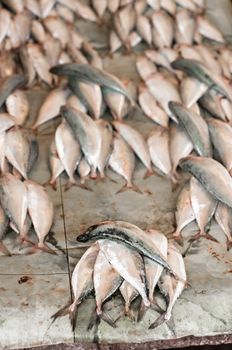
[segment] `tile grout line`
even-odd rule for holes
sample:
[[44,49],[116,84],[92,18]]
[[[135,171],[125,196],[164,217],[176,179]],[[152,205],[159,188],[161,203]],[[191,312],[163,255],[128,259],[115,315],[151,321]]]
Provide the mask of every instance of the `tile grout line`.
[[[63,198],[63,195],[61,182],[62,182],[60,178],[59,179],[60,194],[61,200],[61,204],[63,220],[63,224],[65,240],[66,257],[68,268],[69,285],[70,291],[70,296],[73,303],[72,287],[71,280],[71,274],[69,260],[68,248],[67,241],[67,233],[66,229],[65,214]],[[75,344],[75,331],[73,331],[73,341]]]

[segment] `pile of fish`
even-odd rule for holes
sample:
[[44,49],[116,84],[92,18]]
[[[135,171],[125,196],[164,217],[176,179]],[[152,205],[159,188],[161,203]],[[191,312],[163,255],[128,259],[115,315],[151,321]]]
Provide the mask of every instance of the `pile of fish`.
[[[38,250],[43,250],[52,254],[56,254],[51,248],[46,245],[45,241],[46,237],[50,230],[53,222],[53,204],[47,193],[45,188],[36,182],[29,180],[22,181],[15,176],[9,173],[6,173],[1,176],[0,183],[0,250],[7,255],[11,255],[8,249],[5,245],[2,240],[6,236],[8,227],[14,230],[18,235],[18,242],[21,246],[24,242],[29,243],[32,248],[29,252],[32,253]],[[38,242],[32,241],[29,235],[29,231],[32,225],[39,241]]]
[[152,306],[159,306],[154,299],[154,292],[157,284],[161,292],[167,300],[167,308],[149,328],[154,328],[166,321],[170,320],[173,307],[177,299],[181,295],[186,283],[186,275],[184,261],[181,254],[172,242],[168,242],[164,234],[155,230],[143,231],[138,227],[130,223],[122,221],[105,221],[89,227],[83,234],[77,237],[77,242],[90,242],[95,241],[87,250],[80,259],[75,268],[72,275],[72,279],[73,301],[53,315],[54,320],[58,317],[69,314],[73,330],[75,329],[77,308],[93,291],[95,295],[96,307],[96,317],[90,320],[89,328],[94,325],[94,320],[100,317],[112,326],[116,327],[115,322],[108,313],[104,312],[103,304],[116,293],[120,293],[125,303],[124,313],[129,316],[134,318],[135,314],[131,309],[132,302],[138,297],[142,298],[138,318],[140,320],[146,309]]

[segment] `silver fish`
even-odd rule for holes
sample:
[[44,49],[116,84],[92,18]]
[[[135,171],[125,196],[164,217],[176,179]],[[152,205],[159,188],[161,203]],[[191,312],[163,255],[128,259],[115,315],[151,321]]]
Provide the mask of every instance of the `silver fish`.
[[100,174],[100,177],[103,178],[105,177],[104,171],[111,154],[112,149],[113,137],[113,133],[111,125],[106,121],[102,120],[98,120],[96,123],[98,128],[101,135],[101,149],[99,158],[97,168]]
[[136,29],[139,34],[149,46],[150,46],[152,42],[152,38],[151,25],[149,19],[144,15],[140,15],[137,17],[136,24]]
[[79,162],[81,158],[81,153],[80,146],[78,142],[74,137],[72,129],[66,121],[64,121],[57,127],[55,135],[55,140],[56,148],[58,156],[62,163],[66,172],[67,172],[69,178],[69,182],[65,189],[68,189],[72,184],[76,184],[76,181],[74,177],[74,173]]
[[[155,30],[161,38],[162,44],[158,46],[160,47],[158,48],[167,47],[171,47],[171,45],[173,40],[174,32],[173,27],[173,23],[172,19],[167,13],[162,10],[159,11],[155,12],[154,12],[151,19]],[[154,44],[158,44],[157,43],[156,39]],[[154,35],[153,37],[153,42],[154,40]]]
[[88,115],[69,107],[64,107],[64,105],[61,109],[61,114],[66,120],[72,129],[74,133],[75,138],[79,141],[81,148],[88,162],[91,167],[91,174],[94,179],[96,177],[96,173],[98,162],[99,157],[101,149],[101,135],[98,128],[96,124]]
[[147,169],[147,174],[149,175],[153,173],[149,151],[147,144],[142,135],[135,129],[128,125],[127,124],[116,121],[112,123],[119,133],[133,150]]
[[144,56],[139,56],[136,61],[136,67],[139,74],[141,78],[145,81],[153,74],[157,72],[157,68],[156,67],[151,60],[147,58]]
[[[52,254],[56,254],[53,250],[46,245],[45,241],[46,237],[50,230],[53,222],[54,211],[53,208],[53,204],[46,191],[44,187],[39,184],[31,180],[27,180],[23,183],[25,183],[27,189],[28,195],[28,209],[36,234],[38,238],[38,242],[35,248],[41,249]],[[43,220],[40,219],[43,218]]]
[[225,40],[222,34],[219,29],[215,26],[206,18],[200,15],[196,17],[197,28],[198,32],[205,37],[219,42],[224,44]]
[[92,291],[94,287],[93,280],[93,272],[96,259],[99,251],[99,246],[97,241],[96,243],[90,246],[82,256],[78,262],[72,274],[71,284],[74,297],[74,301],[63,308],[56,313],[52,316],[53,320],[64,315],[69,314],[70,322],[71,322],[72,330],[74,331],[76,324],[76,316],[78,307],[81,303]]
[[107,259],[114,269],[129,283],[138,291],[142,298],[145,305],[148,306],[151,304],[147,298],[145,284],[143,283],[144,267],[142,257],[138,253],[122,244],[105,239],[99,241],[100,250],[104,253]]
[[49,149],[49,165],[51,173],[51,177],[49,181],[49,183],[55,191],[56,187],[56,181],[60,174],[65,170],[63,165],[61,161],[58,156],[55,144],[55,141],[53,141]]
[[80,176],[80,180],[81,184],[85,185],[84,184],[86,179],[90,173],[91,172],[91,168],[89,164],[85,158],[83,157],[80,161],[78,165],[78,172]]
[[99,119],[101,113],[102,99],[102,94],[101,89],[98,84],[94,84],[87,82],[78,82],[78,88],[81,94],[80,98],[82,102],[82,97],[89,112],[94,118],[95,119]]
[[123,109],[125,102],[125,96],[119,93],[115,92],[108,88],[104,87],[103,86],[102,91],[104,100],[106,104],[109,108],[113,116],[116,120],[122,120],[123,118]]
[[214,117],[221,120],[226,121],[227,119],[224,113],[223,109],[221,105],[221,96],[219,95],[214,91],[211,90],[207,92],[199,99],[199,105],[208,112]]
[[29,113],[29,102],[26,93],[22,90],[16,89],[13,93],[8,96],[5,103],[6,103],[7,112],[14,117],[17,125],[23,125]]
[[50,67],[49,63],[47,59],[43,53],[41,48],[40,45],[35,44],[30,42],[27,46],[27,51],[31,61],[33,64],[34,68],[41,80],[48,84],[50,87],[52,84],[52,79],[53,81],[52,75],[49,71]]
[[56,0],[39,0],[40,4],[40,10],[41,16],[42,18],[46,18],[48,16],[52,9],[55,4]]
[[191,110],[186,108],[182,105],[173,101],[169,102],[169,107],[172,112],[178,120],[187,133],[192,142],[197,153],[201,156],[210,157],[212,154],[212,149],[209,134],[207,123],[205,121],[200,115],[192,112]]
[[219,202],[215,212],[215,219],[218,224],[221,228],[225,234],[227,238],[227,250],[231,250],[230,249],[232,246],[232,238],[230,224],[231,209],[227,206],[222,203]]
[[130,308],[131,303],[138,297],[139,293],[131,284],[124,280],[119,289],[125,302],[125,308],[124,313],[130,317],[131,313]]
[[191,156],[185,158],[180,161],[180,167],[185,171],[189,172],[202,184],[205,189],[213,195],[213,197],[222,202],[232,208],[232,180],[228,172],[225,167],[215,160],[210,158],[204,157],[197,157]]
[[181,82],[180,90],[183,103],[187,108],[191,108],[191,106],[195,103],[205,94],[209,87],[199,81],[191,77],[185,77]]
[[178,44],[182,44],[182,43],[190,45],[193,43],[194,35],[195,29],[196,31],[196,26],[195,19],[191,12],[186,9],[181,9],[183,10],[177,11],[176,18],[177,30],[175,34]]
[[66,106],[79,110],[84,113],[87,113],[87,108],[85,106],[76,95],[70,95],[70,96],[67,100]]
[[2,82],[1,80],[0,89],[0,107],[2,106],[6,99],[13,91],[19,87],[23,86],[26,82],[26,78],[24,75],[18,74],[5,78]]
[[46,28],[55,39],[59,39],[60,42],[62,46],[62,48],[65,48],[70,39],[70,35],[68,27],[64,21],[60,18],[58,17],[48,16],[50,17],[46,17],[43,22]]

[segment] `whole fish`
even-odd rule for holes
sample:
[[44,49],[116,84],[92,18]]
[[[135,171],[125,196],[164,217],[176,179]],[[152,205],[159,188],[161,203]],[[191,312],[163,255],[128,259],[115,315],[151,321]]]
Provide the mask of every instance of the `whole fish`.
[[200,115],[193,112],[182,105],[178,103],[170,101],[169,104],[169,108],[178,120],[178,121],[187,133],[193,144],[196,151],[200,156],[209,157],[212,155],[212,149],[209,134],[207,123],[205,121]]
[[122,283],[123,279],[118,272],[108,260],[103,250],[101,249],[102,245],[101,240],[99,243],[100,249],[94,265],[94,269],[93,276],[95,295],[96,305],[96,311],[99,316],[102,314],[102,306],[105,301],[119,288]]
[[[151,260],[146,257],[144,257],[145,269],[146,280],[147,288],[149,292],[149,300],[152,304],[154,301],[154,291],[160,277],[163,270],[163,267]],[[148,233],[150,238],[154,241],[155,245],[159,248],[162,254],[166,259],[167,257],[168,241],[164,234],[156,230],[150,230],[146,233]]]
[[146,84],[148,88],[151,93],[160,104],[168,115],[176,122],[178,122],[176,118],[171,112],[168,105],[169,101],[173,101],[181,103],[181,98],[179,93],[177,87],[167,80],[165,78],[162,74],[158,73],[151,75],[153,76],[148,79],[147,78]]
[[64,121],[56,128],[55,139],[55,143],[58,156],[61,161],[66,172],[68,174],[69,180],[68,184],[66,185],[66,189],[71,188],[69,187],[77,183],[74,177],[74,173],[79,162],[81,158],[81,153],[80,146],[78,142],[74,137],[72,129],[66,121]]
[[161,276],[161,279],[159,283],[159,287],[161,291],[168,300],[168,306],[166,312],[157,319],[154,323],[150,325],[149,329],[155,328],[165,322],[170,321],[172,311],[175,304],[177,300],[180,296],[185,288],[186,282],[186,273],[184,261],[182,256],[178,249],[171,243],[169,243],[168,248],[168,254],[167,259],[170,265],[177,275],[181,276],[181,280],[177,281],[164,270]]
[[175,35],[178,44],[185,44],[189,45],[193,44],[194,34],[196,27],[195,19],[191,12],[186,9],[181,9],[183,10],[177,11],[176,18],[176,23],[177,27]]
[[115,120],[122,120],[123,118],[123,109],[125,102],[125,96],[117,92],[111,91],[113,90],[106,87],[103,87],[102,90],[103,97],[105,102],[113,116]]
[[128,188],[135,189],[136,191],[136,188],[132,181],[132,179],[135,167],[135,156],[133,152],[129,146],[119,134],[115,134],[113,140],[113,149],[109,159],[109,165],[113,170],[124,178],[125,178],[126,182],[125,186],[119,191],[121,191]]
[[146,43],[150,46],[152,42],[152,35],[151,28],[151,24],[148,18],[144,15],[139,15],[137,16],[136,25],[136,29],[139,35],[143,38]]
[[6,232],[8,225],[8,219],[1,205],[0,208],[0,250],[3,254],[8,255],[10,256],[11,254],[5,245],[2,241]]
[[106,121],[102,120],[97,120],[99,121],[96,121],[97,126],[101,135],[101,149],[98,162],[97,168],[100,174],[100,178],[104,178],[105,176],[104,171],[111,154],[112,149],[113,145],[112,146],[113,140],[113,133],[111,125]]
[[57,65],[51,69],[52,74],[72,76],[77,78],[83,81],[88,81],[99,85],[102,87],[106,87],[125,96],[133,105],[135,101],[131,101],[131,97],[128,94],[122,83],[114,76],[103,70],[84,64],[70,64]]
[[[46,245],[45,242],[46,237],[50,230],[53,222],[53,214],[54,216],[53,204],[46,191],[44,187],[39,184],[31,180],[27,180],[23,183],[25,183],[27,189],[28,195],[28,209],[36,234],[38,238],[38,242],[35,247],[35,248],[43,250],[52,254],[57,254],[53,250]],[[43,218],[43,220],[40,219]]]
[[207,86],[196,79],[195,79],[191,77],[187,77],[182,80],[180,88],[181,97],[184,105],[188,108],[189,108],[196,102],[205,94],[208,89],[208,86]]
[[25,229],[25,222],[27,214],[28,204],[28,198],[27,189],[25,183],[21,181],[8,172],[2,176],[0,185],[1,199],[1,204],[5,213],[8,217],[14,224],[17,228],[20,235],[21,242],[28,241],[27,232]]
[[221,96],[216,93],[215,91],[211,90],[209,91],[207,91],[199,100],[199,105],[208,112],[214,117],[218,119],[225,121],[227,120],[222,107],[221,104]]
[[[163,45],[159,45],[159,48],[166,47],[171,47],[171,45],[173,40],[174,32],[173,27],[173,23],[172,19],[167,13],[162,10],[158,11],[157,11],[152,14],[152,21],[154,28],[160,37]],[[154,44],[158,44],[157,43],[156,39]],[[154,41],[154,37],[153,35],[153,39]]]
[[103,252],[109,262],[112,266],[123,278],[125,280],[129,283],[138,291],[142,298],[145,305],[150,306],[149,300],[147,299],[145,283],[143,282],[144,270],[144,266],[142,258],[137,252],[130,248],[122,244],[106,239],[99,241],[100,250]]
[[231,151],[232,143],[232,130],[231,126],[219,120],[208,118],[207,121],[209,128],[210,135],[213,146],[219,156],[219,157],[223,164],[232,176],[232,159],[230,149]]
[[75,137],[79,142],[82,150],[88,162],[91,167],[91,175],[94,179],[96,176],[96,172],[101,149],[101,135],[98,128],[96,124],[88,115],[76,110],[72,108],[63,106],[61,109],[61,114],[66,120],[72,129]]
[[145,114],[145,115],[158,124],[166,128],[168,127],[169,118],[168,116],[161,107],[157,104],[156,100],[153,95],[149,92],[149,90],[145,88],[145,89],[140,88],[140,93],[138,97],[140,106]]
[[14,117],[17,125],[22,125],[24,124],[29,113],[29,102],[27,97],[24,91],[18,89],[8,96],[5,102],[6,104],[6,108],[8,113]]
[[199,232],[198,237],[204,236],[207,238],[211,239],[211,236],[205,231],[206,227],[206,226],[210,221],[213,216],[216,209],[217,203],[217,202],[208,191],[207,192],[201,184],[200,184],[198,180],[193,177],[192,177],[190,181],[190,191],[191,203],[193,211],[195,215],[195,218],[199,228]]
[[26,78],[24,75],[18,74],[17,74],[10,76],[5,78],[5,79],[0,82],[0,107],[2,106],[6,99],[13,91],[22,86],[26,84]]
[[147,175],[149,175],[153,174],[153,172],[151,164],[151,160],[148,147],[146,142],[141,134],[135,129],[127,124],[116,121],[114,121],[113,124],[115,128],[116,128],[118,132],[124,139],[133,150],[147,169]]
[[121,221],[105,221],[98,224],[89,227],[84,233],[77,237],[77,242],[86,242],[91,240],[108,239],[121,243],[130,247],[136,250],[141,254],[151,259],[170,271],[172,273],[169,266],[166,262],[164,257],[161,256],[159,249],[154,247],[154,243],[145,232],[136,226],[127,222]]
[[177,176],[177,168],[179,164],[180,159],[181,159],[187,156],[191,153],[193,149],[193,145],[192,142],[187,134],[184,129],[180,125],[173,122],[172,122],[170,126],[170,156],[172,164],[172,174],[173,176]]
[[48,94],[39,110],[36,122],[34,124],[31,129],[35,129],[40,125],[50,120],[58,115],[60,111],[61,106],[65,105],[66,103],[67,98],[69,94],[69,90],[67,89],[62,88],[58,88],[53,90]]
[[225,167],[215,160],[210,158],[204,157],[198,157],[190,156],[185,158],[180,161],[180,166],[183,170],[191,173],[203,186],[207,191],[211,193],[213,197],[222,202],[232,208],[232,180],[228,172]]
[[71,281],[72,289],[74,297],[74,301],[63,308],[56,313],[52,316],[53,320],[64,315],[69,314],[69,316],[73,332],[75,330],[77,309],[83,300],[92,292],[94,287],[93,280],[93,273],[94,267],[99,250],[98,241],[88,248],[76,265],[72,275]]
[[49,181],[49,183],[52,187],[55,191],[56,189],[56,181],[60,174],[65,170],[63,165],[61,161],[58,156],[57,150],[56,149],[55,140],[53,140],[49,149],[49,166],[51,173],[51,177]]
[[133,301],[134,300],[138,297],[139,293],[131,284],[124,280],[119,289],[122,296],[125,302],[125,306],[124,313],[130,317],[132,316],[131,313],[130,306]]
[[175,69],[181,70],[193,77],[194,77],[209,87],[209,88],[214,90],[219,93],[223,96],[229,99],[230,99],[229,93],[225,90],[224,86],[222,86],[216,82],[215,77],[215,75],[212,79],[212,74],[210,70],[201,62],[191,59],[184,59],[180,58],[171,63],[171,66]]
[[198,32],[203,36],[210,39],[217,41],[221,43],[224,43],[225,41],[222,34],[219,29],[212,24],[208,19],[200,15],[196,17],[197,28]]
[[16,169],[21,175],[23,178],[27,179],[28,162],[29,158],[30,150],[30,145],[26,137],[24,136],[22,131],[17,127],[11,129],[6,133],[5,144],[5,155],[7,159]]
[[188,185],[182,189],[182,190],[179,195],[177,202],[177,209],[175,214],[176,218],[176,223],[177,225],[175,233],[173,235],[174,238],[182,243],[183,238],[182,237],[181,231],[191,222],[196,219],[195,218],[195,214],[193,210],[191,202],[190,189]]
[[147,142],[152,162],[155,166],[157,168],[161,171],[162,174],[166,175],[170,175],[172,167],[171,165],[171,161],[169,153],[169,135],[168,130],[164,128],[159,126],[156,126],[152,131],[148,138]]
[[222,203],[219,202],[216,209],[214,216],[216,221],[221,228],[225,234],[227,238],[227,250],[231,250],[230,249],[232,246],[232,240],[230,224],[231,210],[230,208]]

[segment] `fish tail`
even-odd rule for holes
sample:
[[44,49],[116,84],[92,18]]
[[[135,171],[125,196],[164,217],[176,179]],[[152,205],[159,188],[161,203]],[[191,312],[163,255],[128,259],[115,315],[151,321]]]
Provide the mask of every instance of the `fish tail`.
[[76,186],[82,189],[92,192],[93,190],[84,183],[78,183],[80,184],[76,184]]
[[72,331],[74,331],[76,327],[76,320],[78,304],[74,303],[72,304],[71,304],[68,311],[69,315],[70,323],[71,323]]
[[100,318],[96,311],[96,309],[94,309],[90,317],[89,323],[87,329],[87,330],[91,330],[95,324],[97,324],[100,320]]
[[40,250],[42,250],[48,253],[55,255],[57,255],[57,253],[47,245],[45,243],[41,242],[40,242],[33,248]]
[[122,193],[128,190],[131,190],[141,194],[143,193],[137,186],[132,183],[126,183],[125,185],[116,192],[116,194]]
[[143,318],[146,312],[146,311],[148,308],[144,303],[142,299],[141,301],[137,317],[137,322],[140,322]]
[[147,169],[146,174],[145,172],[144,179],[145,179],[151,176],[155,175],[155,174],[154,170],[150,168],[151,169]]
[[155,321],[155,322],[152,323],[149,327],[149,329],[154,329],[158,327],[167,321],[165,317],[166,313],[164,313],[158,317]]
[[99,316],[100,318],[113,328],[116,328],[117,327],[114,320],[111,317],[108,313],[104,312],[102,312]]
[[70,303],[67,304],[56,312],[56,313],[51,316],[51,317],[53,320],[53,322],[58,318],[66,315],[70,313],[69,312]]

